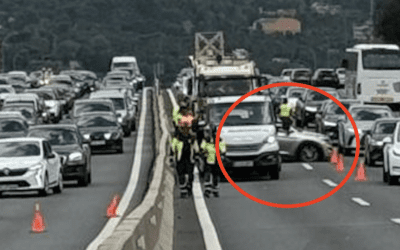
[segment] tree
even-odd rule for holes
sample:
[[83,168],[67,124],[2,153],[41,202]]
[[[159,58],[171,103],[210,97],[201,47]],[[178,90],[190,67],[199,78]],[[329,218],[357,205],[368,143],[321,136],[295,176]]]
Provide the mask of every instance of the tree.
[[400,1],[396,0],[388,0],[387,4],[382,4],[378,6],[378,10],[380,14],[377,17],[377,23],[375,27],[378,36],[382,36],[385,41],[391,43],[400,43],[400,30],[398,25],[400,22]]

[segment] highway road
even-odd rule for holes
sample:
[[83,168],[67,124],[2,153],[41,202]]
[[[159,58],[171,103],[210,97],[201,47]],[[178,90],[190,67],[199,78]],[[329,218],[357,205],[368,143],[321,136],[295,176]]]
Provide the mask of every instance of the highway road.
[[[137,132],[133,132],[130,137],[124,139],[124,154],[119,154],[104,152],[92,155],[92,183],[87,187],[77,187],[74,182],[65,182],[65,188],[63,193],[41,198],[37,197],[36,193],[6,193],[0,199],[0,233],[2,237],[0,249],[9,250],[15,250],[28,249],[32,250],[55,249],[72,250],[85,249],[88,245],[100,232],[108,220],[106,216],[107,207],[115,194],[122,197],[130,177],[133,163]],[[136,190],[132,198],[126,213],[128,213],[141,202],[146,190],[148,178],[152,165],[154,150],[153,135],[153,113],[151,107],[151,91],[148,91],[148,97],[144,141],[141,155],[142,159],[140,175]],[[42,214],[47,225],[46,232],[39,234],[34,234],[30,232],[34,211],[34,202],[40,202]]]
[[[212,242],[223,249],[236,250],[248,249],[289,250],[325,250],[349,249],[353,250],[380,249],[398,249],[400,228],[400,201],[398,197],[400,186],[389,186],[383,182],[381,166],[371,167],[366,166],[366,173],[367,181],[361,182],[355,180],[357,173],[357,167],[344,187],[328,198],[316,204],[307,207],[286,209],[271,207],[254,202],[241,194],[228,182],[221,182],[220,187],[220,198],[209,198],[204,200],[211,220],[202,221],[205,212],[196,208],[195,202],[204,198],[198,196],[191,199],[180,199],[176,189],[174,205],[175,211],[174,240],[174,250],[195,249],[213,249],[204,242]],[[308,164],[297,162],[287,162],[282,165],[281,179],[277,180],[271,180],[267,177],[233,178],[238,186],[249,194],[263,200],[274,203],[287,204],[306,202],[317,198],[327,193],[342,181],[350,169],[355,156],[345,156],[344,161],[344,172],[339,173],[334,165],[329,162],[317,162]],[[205,236],[209,232],[215,230],[218,239]],[[356,166],[363,162],[362,153]],[[168,99],[166,107],[170,105]]]

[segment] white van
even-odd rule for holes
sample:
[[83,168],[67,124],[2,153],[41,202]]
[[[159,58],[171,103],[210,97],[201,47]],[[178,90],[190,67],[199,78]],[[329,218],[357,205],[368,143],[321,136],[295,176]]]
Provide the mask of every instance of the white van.
[[[273,106],[269,97],[261,95],[252,95],[245,99],[235,107],[229,115],[224,124],[221,131],[221,137],[226,142],[227,150],[224,165],[227,172],[232,172],[240,169],[255,170],[262,175],[269,173],[272,179],[279,179],[281,168],[281,158],[279,152],[279,145],[276,136],[275,118],[273,110]],[[231,96],[229,97],[216,97],[208,99],[207,110],[207,123],[214,127],[218,127],[222,118],[233,103],[241,97],[239,96]]]

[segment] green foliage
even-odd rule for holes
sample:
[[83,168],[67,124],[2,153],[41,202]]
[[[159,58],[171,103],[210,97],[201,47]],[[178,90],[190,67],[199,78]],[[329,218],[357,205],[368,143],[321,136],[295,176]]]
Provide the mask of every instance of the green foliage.
[[[271,62],[272,57],[286,57],[307,67],[313,67],[313,56],[310,50],[314,51],[318,66],[326,66],[328,48],[336,48],[342,51],[351,43],[351,25],[353,21],[366,20],[370,6],[363,0],[349,0],[344,3],[338,0],[324,1],[333,4],[341,4],[344,9],[360,10],[363,15],[356,17],[347,17],[347,30],[345,19],[342,15],[336,17],[328,16],[323,17],[313,13],[309,6],[315,1],[307,0],[280,0],[276,1],[254,0],[137,0],[133,1],[121,0],[71,0],[67,1],[55,0],[1,0],[0,9],[7,14],[0,17],[1,24],[4,28],[0,33],[3,40],[12,30],[20,33],[14,37],[10,38],[3,51],[5,60],[4,65],[6,72],[16,66],[23,70],[32,70],[47,57],[58,63],[62,62],[66,68],[70,60],[78,60],[85,68],[98,72],[108,71],[111,58],[118,55],[132,55],[137,57],[142,72],[151,80],[153,73],[153,66],[158,62],[164,63],[165,74],[163,79],[173,79],[180,69],[187,66],[186,62],[187,56],[193,53],[194,32],[224,30],[228,49],[244,48],[250,51],[252,56],[259,66],[262,72],[278,73],[284,65],[277,65]],[[258,7],[272,11],[279,9],[297,9],[302,23],[302,34],[293,36],[268,36],[259,31],[250,32],[248,27],[260,17]],[[398,13],[395,0],[392,12],[388,12],[383,20],[381,33],[391,39],[400,39],[392,34],[387,34],[388,29],[397,30],[387,21],[389,17],[398,18],[394,13]],[[7,23],[8,17],[14,17],[15,22]],[[29,53],[20,51],[25,48]],[[393,23],[400,23],[395,18]]]

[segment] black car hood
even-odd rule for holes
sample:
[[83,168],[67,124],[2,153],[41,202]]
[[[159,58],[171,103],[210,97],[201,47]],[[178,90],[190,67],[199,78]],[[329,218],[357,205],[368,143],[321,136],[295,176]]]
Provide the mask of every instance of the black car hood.
[[56,152],[61,155],[69,155],[70,153],[77,152],[81,152],[83,151],[81,147],[80,146],[76,144],[72,144],[73,145],[55,145],[53,146],[52,144],[52,149]]

